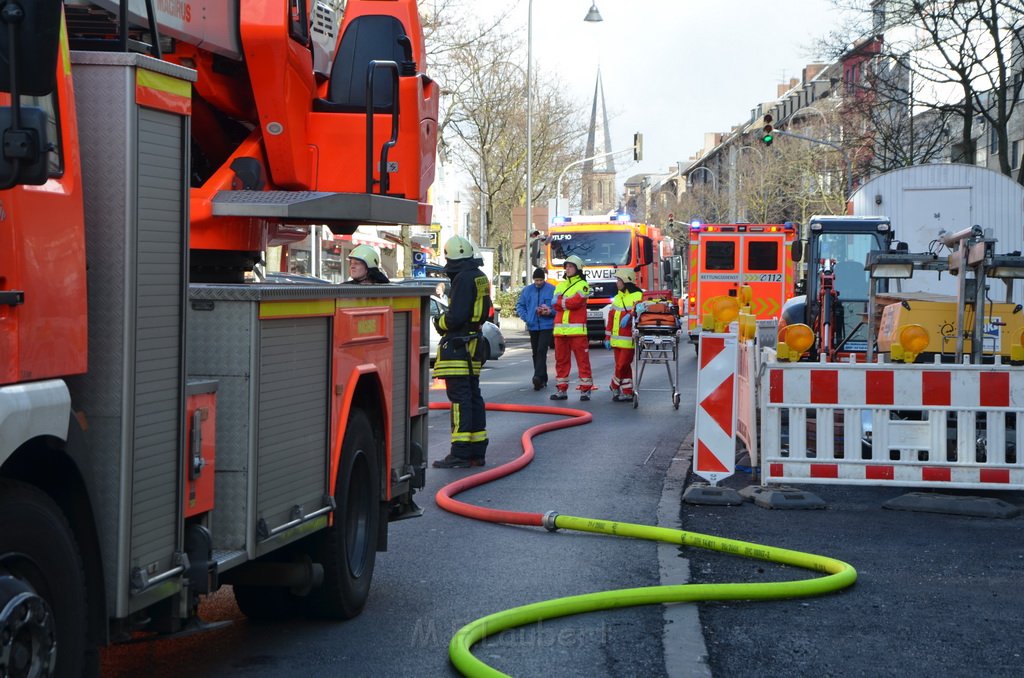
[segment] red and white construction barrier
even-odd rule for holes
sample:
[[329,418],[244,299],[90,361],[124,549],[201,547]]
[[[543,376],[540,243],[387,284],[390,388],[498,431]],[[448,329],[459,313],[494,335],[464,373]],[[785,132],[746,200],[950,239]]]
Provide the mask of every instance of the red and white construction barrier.
[[1024,370],[1004,365],[783,363],[769,363],[758,383],[762,412],[761,445],[762,483],[823,483],[915,486],[924,487],[1022,489],[1024,480]]
[[702,332],[699,336],[698,352],[697,399],[694,433],[694,452],[693,467],[694,473],[704,478],[713,485],[735,473],[736,427],[736,389],[735,376],[737,361],[737,336],[733,334],[723,334]]
[[738,347],[738,360],[736,369],[737,389],[737,406],[736,429],[737,437],[746,448],[749,454],[751,466],[756,466],[758,462],[758,426],[756,394],[756,384],[759,346],[753,341],[740,341]]

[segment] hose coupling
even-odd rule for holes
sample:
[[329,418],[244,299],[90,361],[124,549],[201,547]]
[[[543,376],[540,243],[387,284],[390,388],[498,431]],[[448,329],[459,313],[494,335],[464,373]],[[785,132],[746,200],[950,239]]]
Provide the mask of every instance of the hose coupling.
[[557,530],[556,520],[559,514],[555,511],[549,511],[544,514],[543,519],[543,526],[549,531],[553,532]]

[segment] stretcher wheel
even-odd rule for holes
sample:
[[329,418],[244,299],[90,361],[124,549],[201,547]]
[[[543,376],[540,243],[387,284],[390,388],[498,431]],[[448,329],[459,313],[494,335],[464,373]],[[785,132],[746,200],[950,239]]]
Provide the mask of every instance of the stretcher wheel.
[[633,396],[632,405],[634,409],[638,408],[639,401],[639,397],[638,393],[634,392]]
[[672,400],[674,408],[678,410],[680,402],[680,394],[676,392],[677,393],[673,393]]

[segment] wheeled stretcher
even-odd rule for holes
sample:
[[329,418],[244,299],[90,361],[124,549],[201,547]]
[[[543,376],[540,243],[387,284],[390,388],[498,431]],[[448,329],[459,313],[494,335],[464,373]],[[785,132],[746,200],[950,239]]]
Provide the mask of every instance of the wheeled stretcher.
[[651,389],[652,390],[670,391],[674,408],[679,409],[680,395],[678,389],[678,365],[680,330],[678,308],[669,301],[654,299],[638,303],[633,329],[634,353],[634,374],[633,407],[638,408],[645,368],[650,364],[664,364],[667,371],[670,389]]

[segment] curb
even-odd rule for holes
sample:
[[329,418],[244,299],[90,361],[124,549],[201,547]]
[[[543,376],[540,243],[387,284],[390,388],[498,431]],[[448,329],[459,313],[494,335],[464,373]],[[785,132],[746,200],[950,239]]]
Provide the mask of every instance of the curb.
[[[708,662],[708,655],[699,618],[697,603],[663,604],[663,648],[666,674],[671,678],[711,678],[712,674]],[[682,496],[692,456],[693,436],[692,431],[682,442],[667,471],[657,512],[657,524],[663,528],[682,529],[681,517]],[[659,564],[660,580],[661,585],[686,584],[690,582],[690,561],[680,557],[679,545],[659,543],[657,547]]]

